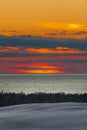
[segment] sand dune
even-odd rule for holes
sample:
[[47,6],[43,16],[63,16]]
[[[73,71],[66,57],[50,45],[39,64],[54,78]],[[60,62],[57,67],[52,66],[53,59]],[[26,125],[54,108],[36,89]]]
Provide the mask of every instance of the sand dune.
[[17,106],[4,107],[0,108],[0,130],[35,130],[87,130],[87,104],[85,103],[66,103],[50,104],[46,103],[48,104],[34,104],[16,105]]

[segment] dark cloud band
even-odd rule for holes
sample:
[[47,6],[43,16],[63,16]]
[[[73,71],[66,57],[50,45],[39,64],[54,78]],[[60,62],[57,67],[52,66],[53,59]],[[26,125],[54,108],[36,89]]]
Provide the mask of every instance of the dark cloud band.
[[78,49],[87,50],[87,39],[78,39],[64,38],[66,39],[62,38],[64,39],[60,38],[45,38],[37,36],[24,35],[18,36],[2,36],[1,34],[0,39],[0,46],[17,46],[25,48],[27,47],[42,48],[55,48],[59,46],[65,47]]

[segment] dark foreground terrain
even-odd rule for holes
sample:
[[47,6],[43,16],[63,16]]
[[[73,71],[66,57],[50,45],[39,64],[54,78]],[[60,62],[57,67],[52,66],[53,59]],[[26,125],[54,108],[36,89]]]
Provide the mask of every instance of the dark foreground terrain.
[[4,106],[15,105],[19,104],[34,103],[52,103],[67,102],[87,102],[87,93],[81,94],[71,94],[59,93],[53,94],[55,93],[37,93],[27,94],[27,95],[21,92],[22,93],[5,93],[1,92],[0,95],[0,107]]

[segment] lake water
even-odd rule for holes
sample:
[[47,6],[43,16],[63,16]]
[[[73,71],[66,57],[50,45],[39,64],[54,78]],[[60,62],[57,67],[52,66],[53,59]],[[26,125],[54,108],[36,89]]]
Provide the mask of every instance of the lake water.
[[59,92],[72,93],[87,93],[87,74],[80,74],[82,75],[76,74],[77,75],[66,74],[62,75],[64,74],[33,74],[27,75],[29,74],[24,75],[23,73],[23,75],[17,74],[19,75],[13,74],[0,74],[0,93],[1,91],[8,92],[14,92],[19,93],[17,92],[32,93],[38,92],[55,93]]

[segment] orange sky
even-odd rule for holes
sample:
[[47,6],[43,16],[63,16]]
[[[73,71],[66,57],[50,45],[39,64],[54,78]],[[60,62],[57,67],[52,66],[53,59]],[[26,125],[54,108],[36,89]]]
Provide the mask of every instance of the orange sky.
[[[59,30],[66,30],[71,31],[76,30],[74,31],[83,30],[87,31],[87,0],[47,0],[0,0],[0,33],[7,35],[8,34],[13,34],[11,35],[18,34],[24,34],[28,33],[34,35],[47,35],[47,32],[51,32]],[[71,37],[70,34],[67,34],[68,36]]]

